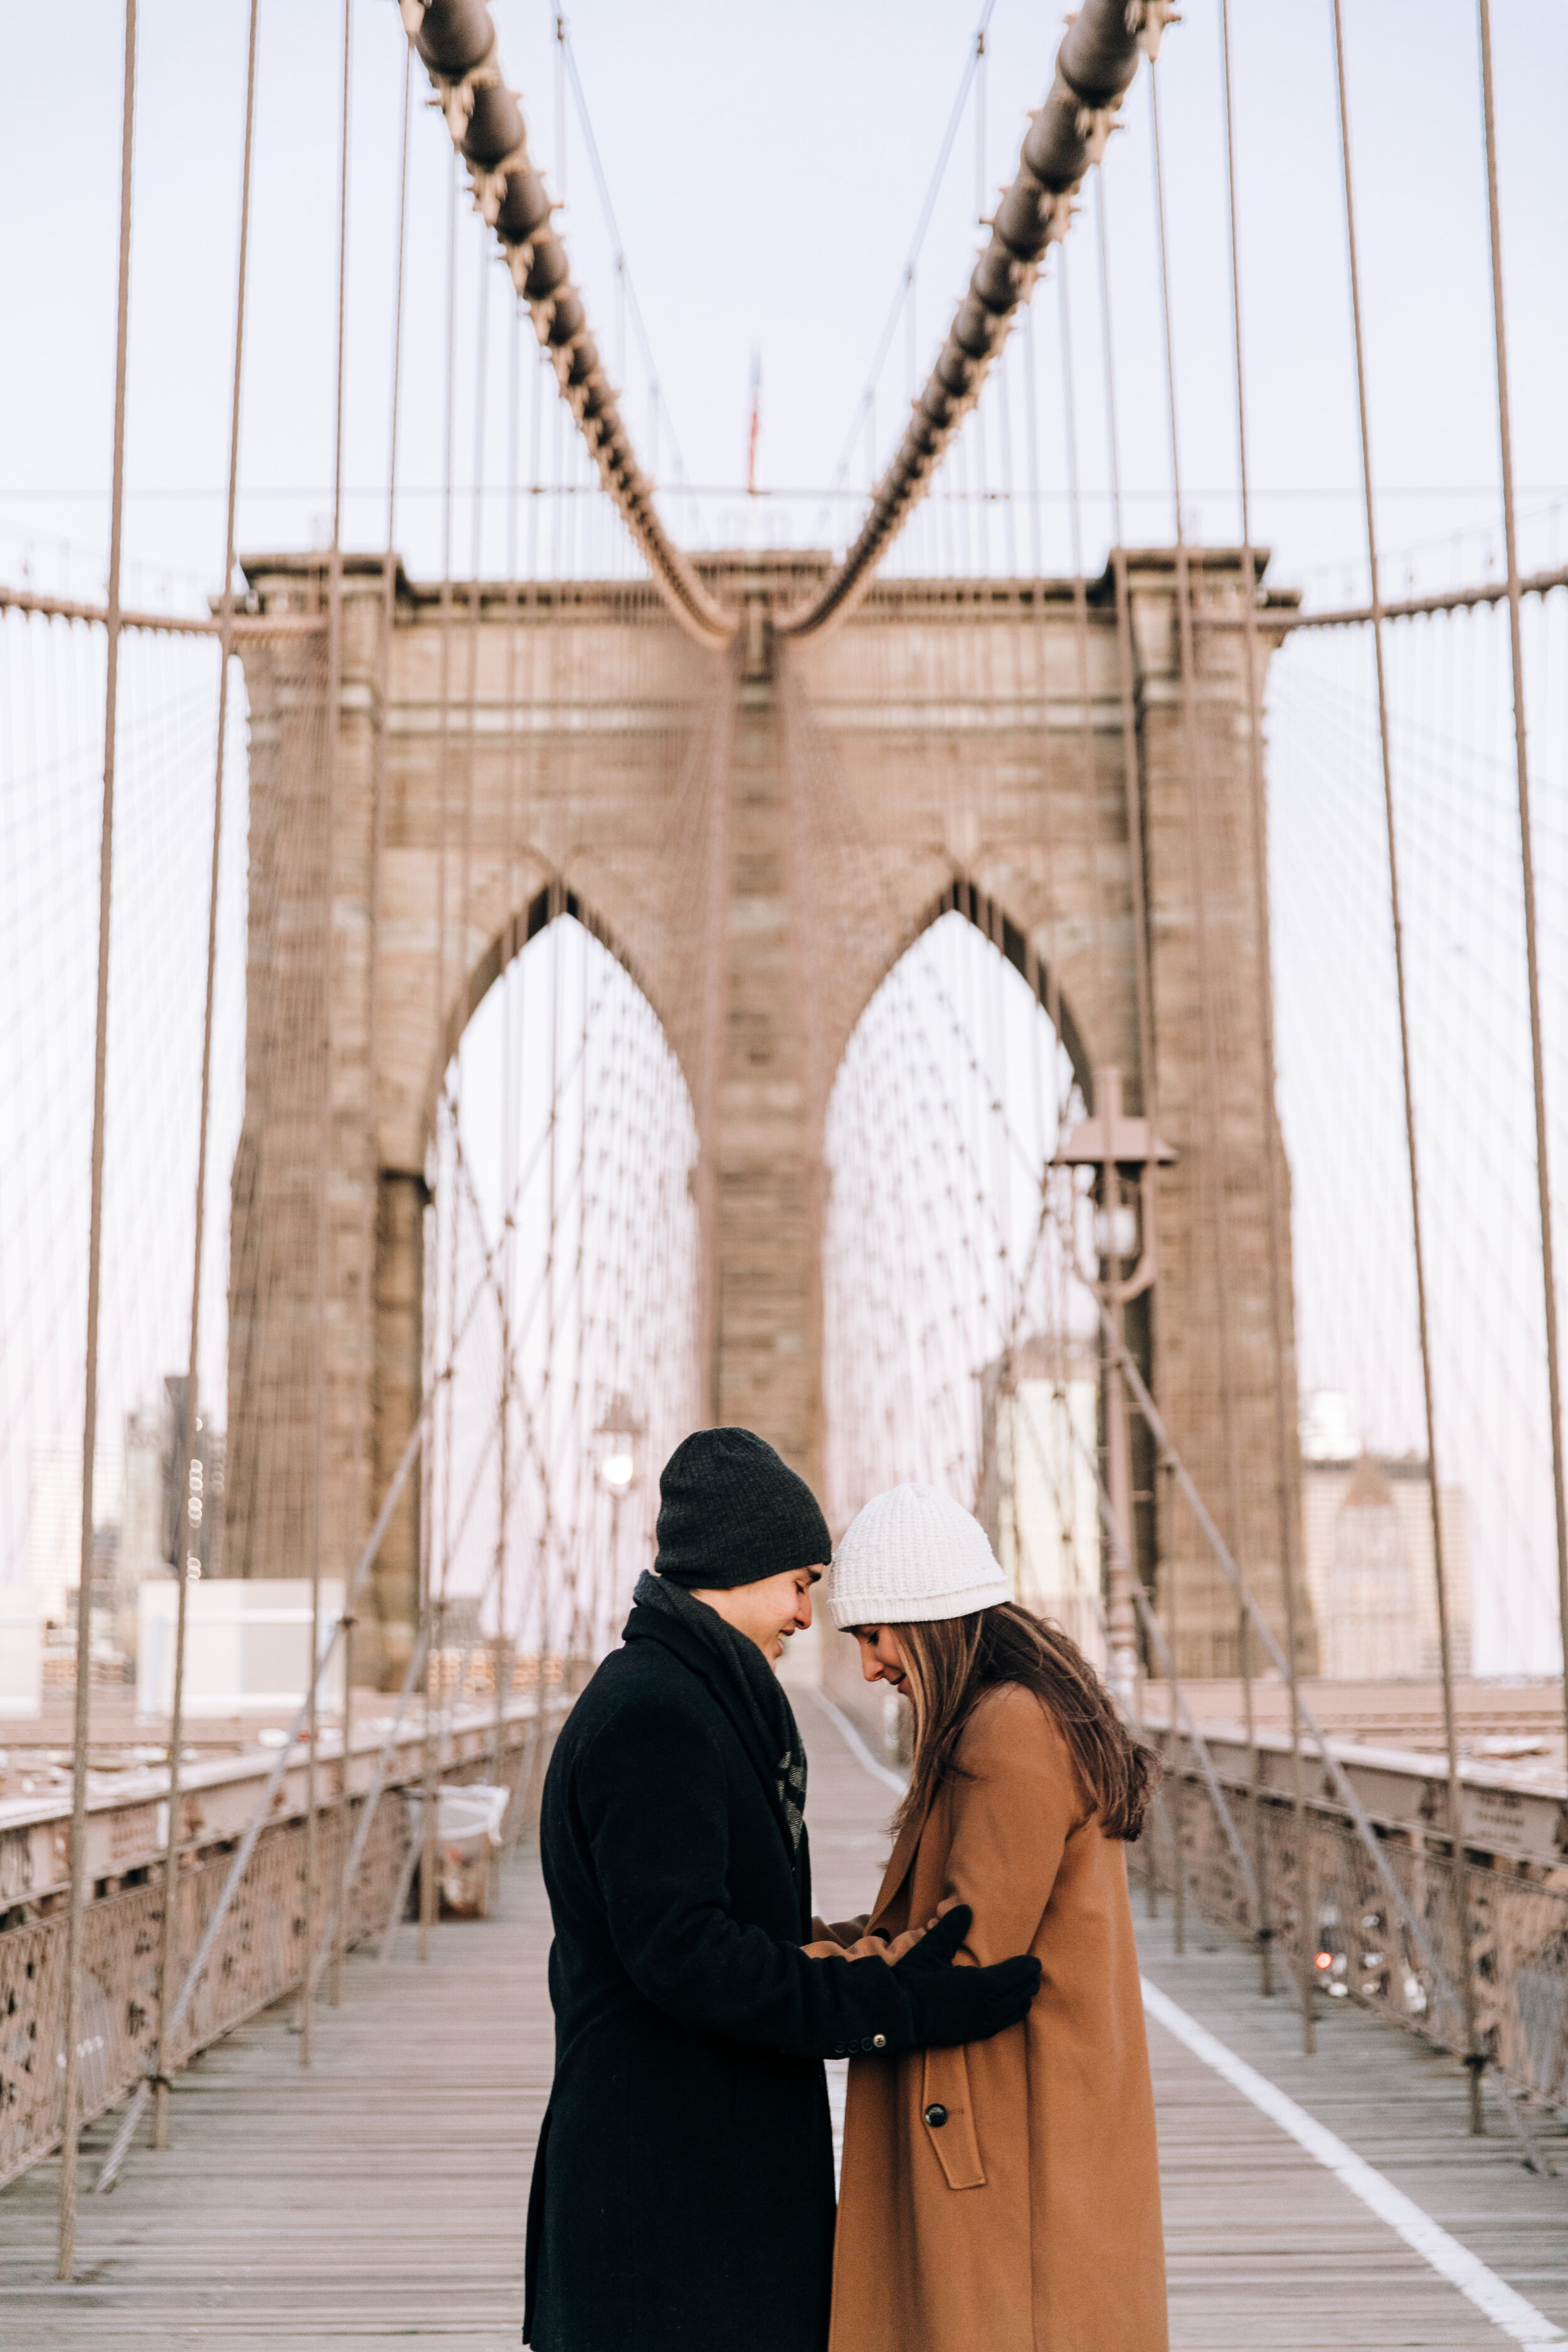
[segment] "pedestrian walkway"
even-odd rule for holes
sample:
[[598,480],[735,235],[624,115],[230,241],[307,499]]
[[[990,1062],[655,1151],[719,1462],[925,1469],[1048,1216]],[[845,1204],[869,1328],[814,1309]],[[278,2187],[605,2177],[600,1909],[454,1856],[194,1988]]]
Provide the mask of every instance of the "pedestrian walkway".
[[[1531,2330],[1529,2309],[1568,2332],[1568,2181],[1529,2172],[1497,2098],[1487,2098],[1488,2137],[1468,2137],[1468,2089],[1462,2067],[1348,2002],[1323,2003],[1313,2057],[1301,2055],[1300,2014],[1289,1994],[1260,1998],[1255,1957],[1200,1925],[1178,1958],[1167,1905],[1158,1921],[1137,1921],[1145,1979],[1187,2020],[1251,2070],[1337,2139],[1456,2242],[1456,2270],[1469,2257],[1473,2300],[1256,2105],[1153,2014],[1148,2025],[1159,2119],[1173,2343],[1183,2352],[1258,2352],[1267,2347],[1472,2347],[1558,2340],[1549,2330]],[[1487,2276],[1526,2300],[1514,2334],[1485,2315],[1507,2301]],[[1544,2143],[1568,2175],[1568,2135]]]
[[[55,2167],[41,2167],[0,2195],[0,2343],[14,2352],[103,2352],[122,2347],[289,2347],[289,2352],[405,2352],[410,2341],[505,2352],[517,2347],[527,2179],[551,2072],[547,1910],[534,1859],[513,1865],[490,1920],[443,1925],[423,1969],[408,1930],[385,1969],[369,1951],[352,1958],[342,2011],[322,2011],[313,2070],[302,2072],[287,2010],[273,2011],[207,2053],[175,2085],[170,2151],[136,2150],[111,2196],[83,2200],[80,2283],[64,2289],[52,2281]],[[1174,2352],[1476,2351],[1555,2336],[1506,2332],[1261,2107],[1156,2017],[1149,2028],[1161,2126]],[[1495,2105],[1486,2140],[1468,2139],[1460,2070],[1345,2002],[1325,2014],[1314,2059],[1299,2056],[1299,2020],[1287,1999],[1261,2000],[1252,1956],[1198,1925],[1177,1958],[1168,1914],[1150,1922],[1135,1902],[1146,1979],[1203,2046],[1205,2034],[1336,2136],[1526,2306],[1568,2332],[1568,2180],[1530,2174]],[[811,1754],[810,1816],[819,1909],[841,1916],[868,1907],[880,1871],[895,1792],[865,1768],[823,1710],[806,1697],[800,1711]]]
[[[553,2052],[545,1977],[550,1920],[535,1861],[525,1853],[504,1875],[500,1899],[489,1920],[442,1923],[428,1966],[418,1965],[416,1930],[405,1927],[386,1969],[369,1949],[350,1957],[342,2011],[321,2010],[312,2070],[303,2072],[289,2011],[280,2005],[208,2052],[174,2085],[170,2150],[156,2156],[139,2144],[108,2198],[83,2197],[79,2231],[79,2284],[63,2289],[52,2277],[56,2165],[39,2167],[0,2195],[0,2344],[8,2352],[114,2352],[124,2347],[262,2347],[273,2352],[406,2352],[411,2341],[484,2352],[516,2352],[521,2317],[523,2229],[532,2152],[549,2090]],[[106,2145],[114,2118],[89,2137]]]

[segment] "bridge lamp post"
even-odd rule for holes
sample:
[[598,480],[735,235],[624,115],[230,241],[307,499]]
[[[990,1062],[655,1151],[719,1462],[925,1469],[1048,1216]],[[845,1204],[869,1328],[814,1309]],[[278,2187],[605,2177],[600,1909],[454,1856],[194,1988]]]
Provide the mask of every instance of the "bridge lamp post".
[[598,1474],[611,1502],[610,1573],[613,1587],[619,1580],[621,1547],[621,1516],[623,1505],[640,1481],[638,1445],[647,1430],[625,1392],[617,1391],[611,1397],[595,1433],[598,1453]]
[[[1175,1155],[1146,1118],[1131,1118],[1123,1111],[1121,1070],[1110,1066],[1095,1072],[1092,1083],[1094,1111],[1072,1129],[1055,1156],[1054,1166],[1093,1170],[1093,1231],[1098,1274],[1089,1286],[1123,1341],[1123,1308],[1151,1287],[1159,1271],[1153,1192],[1154,1168],[1173,1162]],[[1116,1363],[1108,1356],[1104,1386],[1109,1503],[1112,1531],[1108,1603],[1108,1635],[1111,1687],[1120,1704],[1131,1709],[1138,1668],[1131,1448],[1125,1389]]]

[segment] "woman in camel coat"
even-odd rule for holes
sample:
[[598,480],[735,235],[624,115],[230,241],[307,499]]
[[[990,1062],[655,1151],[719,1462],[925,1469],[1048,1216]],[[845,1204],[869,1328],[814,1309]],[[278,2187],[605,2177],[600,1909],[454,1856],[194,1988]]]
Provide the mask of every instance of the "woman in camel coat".
[[837,1623],[858,1635],[866,1677],[904,1690],[915,1705],[915,1762],[893,1852],[870,1919],[830,1931],[816,1951],[880,1948],[891,1958],[942,1909],[961,1901],[974,1914],[961,1965],[1028,1951],[1042,1962],[1043,1982],[1025,2022],[980,2045],[851,2059],[836,2256],[830,2352],[1165,2352],[1168,2339],[1154,2114],[1125,1866],[1125,1840],[1137,1835],[1152,1787],[1152,1759],[1130,1738],[1092,1670],[1067,1637],[1013,1603],[982,1529],[954,1501],[931,1488],[904,1486],[875,1499],[849,1528],[833,1566],[828,1599]]

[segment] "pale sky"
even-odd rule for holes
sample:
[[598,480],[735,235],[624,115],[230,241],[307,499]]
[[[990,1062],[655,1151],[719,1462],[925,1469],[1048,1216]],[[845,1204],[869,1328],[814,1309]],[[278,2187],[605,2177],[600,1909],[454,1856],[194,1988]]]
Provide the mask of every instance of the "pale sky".
[[[862,393],[972,43],[980,0],[818,0],[788,10],[591,0],[567,16],[593,125],[663,395],[661,483],[671,482],[671,427],[688,481],[721,494],[668,503],[676,530],[711,545],[739,531],[805,542],[847,446],[850,488],[865,488],[866,436],[855,427]],[[1480,623],[1449,655],[1394,664],[1405,808],[1412,832],[1418,1027],[1447,1339],[1439,1370],[1458,1475],[1487,1514],[1499,1564],[1477,1624],[1494,1662],[1547,1663],[1551,1565],[1542,1537],[1543,1444],[1504,640]],[[1295,1177],[1303,1381],[1351,1390],[1368,1443],[1404,1447],[1417,1440],[1395,1121],[1373,720],[1361,656],[1346,638],[1300,642],[1276,667],[1271,737],[1282,1101]],[[1486,577],[1500,559],[1489,263],[1473,0],[1346,0],[1374,461],[1388,588]],[[0,98],[0,573],[92,596],[108,538],[122,16],[110,0],[15,11]],[[1330,606],[1363,593],[1358,451],[1328,0],[1233,0],[1254,537],[1275,549],[1274,577]],[[218,585],[247,15],[243,0],[142,0],[132,286],[126,594],[196,609]],[[320,544],[331,502],[341,11],[326,0],[262,0],[240,552]],[[1568,16],[1556,0],[1498,0],[1494,9],[1517,472],[1526,568],[1563,560],[1561,509],[1568,497]],[[15,668],[0,670],[6,776],[29,780],[1,971],[20,1029],[56,1024],[24,1079],[58,1121],[35,1129],[74,1169],[86,1153],[79,1094],[91,942],[79,929],[90,871],[99,667],[81,653],[51,704]],[[1188,0],[1161,63],[1181,451],[1189,530],[1211,542],[1236,534],[1235,440],[1216,0]],[[354,6],[344,540],[381,545],[384,525],[395,183],[405,45],[392,0]],[[973,106],[960,127],[917,272],[912,353],[901,323],[876,392],[879,457],[887,456],[910,386],[922,379],[984,233],[975,225],[1013,170],[1026,113],[1048,84],[1058,12],[994,0],[978,164]],[[125,950],[146,974],[176,973],[187,998],[199,954],[202,793],[209,788],[205,692],[181,656],[141,654],[129,840],[166,893]],[[1163,541],[1172,530],[1171,466],[1154,247],[1149,81],[1142,73],[1103,173],[1129,541]],[[451,147],[416,71],[411,180],[399,543],[416,573],[439,570],[447,196]],[[1559,940],[1568,886],[1568,641],[1532,638],[1532,736],[1552,991],[1549,1081],[1561,1135],[1568,1076]],[[1110,536],[1096,191],[1067,252],[1087,565]],[[1070,566],[1059,288],[1055,272],[1036,295],[1043,553],[1049,569]],[[561,226],[603,349],[622,341],[613,255],[580,128],[568,117]],[[553,10],[502,0],[494,12],[535,152],[560,194]],[[486,262],[481,226],[464,212],[458,240],[454,566],[470,564],[476,293]],[[509,284],[490,263],[483,561],[499,567]],[[185,1307],[155,1251],[107,1302],[123,1332],[153,1328],[160,1360],[178,1360]],[[33,1312],[74,1327],[75,1177],[57,1176],[69,1215],[28,1263]],[[193,1123],[145,1116],[134,1149],[172,1234],[186,1213],[184,1155]],[[116,1065],[128,1100],[189,1058],[189,1024],[130,1040]],[[752,352],[761,353],[761,484],[748,513],[741,499]],[[647,371],[629,328],[626,407],[650,465]],[[238,1112],[234,1083],[219,1092],[226,1153]],[[239,1021],[239,973],[220,987],[224,1020]],[[1353,1217],[1339,1214],[1348,1168],[1358,1171]]]
[[[698,0],[677,13],[591,0],[568,20],[636,289],[689,481],[732,486],[743,478],[750,358],[763,362],[763,483],[775,490],[832,482],[912,232],[979,13],[945,0],[765,9]],[[1392,557],[1458,526],[1494,527],[1496,465],[1475,12],[1468,0],[1350,0],[1352,105],[1384,541]],[[0,118],[0,199],[13,228],[3,265],[10,349],[34,358],[0,380],[0,521],[8,558],[18,531],[102,548],[110,447],[121,49],[120,10],[108,0],[63,0],[17,16]],[[131,369],[128,554],[211,584],[219,556],[247,9],[240,0],[143,0],[142,20]],[[1235,42],[1247,348],[1258,523],[1288,579],[1356,558],[1358,482],[1328,0],[1235,0]],[[331,466],[340,11],[320,0],[263,0],[240,546],[301,545],[327,509]],[[1546,509],[1568,483],[1559,390],[1568,368],[1568,157],[1559,102],[1568,81],[1568,16],[1553,0],[1503,0],[1495,16],[1518,476],[1525,506]],[[1213,538],[1235,530],[1216,0],[1192,0],[1161,57],[1183,455],[1194,529]],[[350,542],[376,545],[384,530],[389,323],[404,41],[391,0],[355,7],[347,459]],[[1129,538],[1168,533],[1170,476],[1153,254],[1147,76],[1141,76],[1106,167]],[[428,569],[438,543],[427,488],[439,482],[447,140],[416,77],[404,471],[410,556]],[[986,38],[986,206],[1012,172],[1026,113],[1047,89],[1059,13],[998,0]],[[978,244],[973,110],[962,126],[919,269],[916,345],[922,375]],[[500,0],[501,54],[557,192],[553,10]],[[616,355],[618,317],[609,249],[580,133],[569,123],[563,222],[604,349]],[[1091,213],[1070,247],[1085,489],[1106,488]],[[467,479],[477,223],[461,241],[458,474]],[[884,449],[907,394],[900,329],[878,407]],[[1054,287],[1038,295],[1042,385],[1055,384]],[[644,371],[628,336],[627,411],[647,451]],[[57,109],[38,99],[71,58],[68,154]],[[1043,478],[1059,499],[1064,468],[1047,430]],[[1088,518],[1091,560],[1107,536],[1103,510]]]

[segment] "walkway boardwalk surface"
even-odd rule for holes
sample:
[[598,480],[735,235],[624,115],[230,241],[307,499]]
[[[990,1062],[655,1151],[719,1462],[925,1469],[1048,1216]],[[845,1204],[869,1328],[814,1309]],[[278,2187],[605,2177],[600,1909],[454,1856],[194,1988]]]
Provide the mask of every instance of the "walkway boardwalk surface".
[[[102,2352],[121,2346],[341,2347],[389,2352],[411,2340],[507,2352],[518,2344],[523,2218],[531,2151],[549,2086],[548,1916],[534,1863],[524,1856],[509,1874],[499,1914],[488,1922],[443,1926],[423,1970],[407,1930],[388,1969],[366,1953],[352,1959],[342,2011],[321,2012],[314,2071],[302,2074],[286,2011],[275,2011],[207,2053],[176,2086],[169,2153],[135,2152],[111,2196],[83,2200],[80,2283],[62,2289],[51,2278],[56,2168],[41,2167],[0,2196],[0,2342],[11,2352]],[[1163,2144],[1175,2352],[1361,2352],[1361,2347],[1498,2347],[1511,2340],[1270,2119],[1162,2026],[1150,2026]],[[1136,1897],[1147,1975],[1166,1995],[1373,2164],[1549,2319],[1568,2332],[1568,2180],[1529,2174],[1496,2109],[1485,2141],[1466,2138],[1460,2071],[1345,2003],[1322,2020],[1317,2057],[1305,2061],[1289,2002],[1259,1999],[1251,1957],[1198,1926],[1184,1958],[1173,1954],[1169,1914],[1147,1923]],[[811,1821],[820,1907],[837,1916],[867,1906],[883,1855],[892,1793],[864,1771],[824,1714],[808,1701],[801,1710],[812,1753]],[[1568,2139],[1556,2138],[1553,2158],[1568,2176]]]

